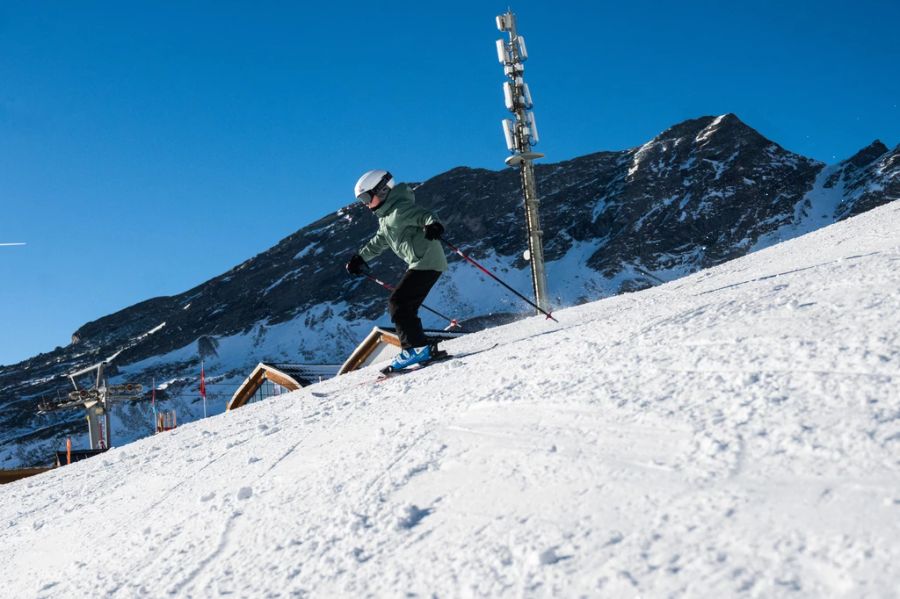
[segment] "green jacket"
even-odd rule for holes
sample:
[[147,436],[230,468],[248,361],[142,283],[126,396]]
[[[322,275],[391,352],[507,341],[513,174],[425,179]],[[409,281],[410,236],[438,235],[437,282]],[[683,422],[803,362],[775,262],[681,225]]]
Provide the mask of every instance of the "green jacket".
[[395,186],[388,195],[383,204],[376,209],[375,213],[379,220],[378,230],[374,237],[359,250],[359,255],[367,262],[381,254],[387,248],[392,249],[396,255],[405,261],[411,270],[422,270],[447,271],[448,265],[441,242],[437,240],[426,240],[423,226],[438,221],[431,212],[415,204],[414,193],[408,184],[402,183]]

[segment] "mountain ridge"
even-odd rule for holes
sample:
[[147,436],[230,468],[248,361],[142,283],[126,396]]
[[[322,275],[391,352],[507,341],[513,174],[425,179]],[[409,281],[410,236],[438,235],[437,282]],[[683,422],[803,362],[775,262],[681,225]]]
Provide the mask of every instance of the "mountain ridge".
[[[899,197],[900,145],[892,150],[876,141],[845,160],[830,166],[788,151],[730,114],[695,118],[673,125],[643,145],[626,150],[597,152],[555,163],[535,165],[550,289],[556,305],[570,305],[653,286],[852,216]],[[327,214],[232,268],[180,294],[151,298],[80,326],[73,334],[73,344],[0,369],[0,405],[16,407],[0,411],[0,422],[20,434],[79,421],[74,414],[46,416],[40,427],[32,405],[66,385],[64,373],[104,359],[121,350],[109,376],[147,378],[151,368],[175,395],[189,388],[201,359],[211,368],[221,368],[222,385],[235,385],[258,360],[339,362],[374,322],[385,322],[383,290],[364,280],[348,278],[342,267],[344,257],[362,245],[374,231],[375,219],[363,206],[354,203]],[[498,271],[524,292],[530,292],[518,173],[460,166],[423,181],[416,189],[417,201],[437,212],[453,242]],[[474,279],[465,266],[455,262],[428,299],[428,305],[462,320],[524,310],[499,291]],[[398,279],[404,266],[386,256],[372,263],[382,280]],[[13,431],[0,442],[0,464],[11,460],[18,435]],[[190,401],[173,401],[189,420],[197,414]],[[45,446],[58,438],[48,432]]]

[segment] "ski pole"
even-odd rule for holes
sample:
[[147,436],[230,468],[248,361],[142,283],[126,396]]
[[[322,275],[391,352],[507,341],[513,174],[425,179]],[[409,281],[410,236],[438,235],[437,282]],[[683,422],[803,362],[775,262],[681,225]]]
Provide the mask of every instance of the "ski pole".
[[450,249],[454,250],[457,254],[470,263],[495,280],[517,296],[529,304],[550,319],[558,323],[559,321],[553,317],[551,313],[544,310],[513,288],[463,252],[461,250],[445,239],[441,239]]
[[[461,328],[461,326],[456,319],[452,319],[422,304],[421,307],[443,319],[447,320],[450,324],[448,328]],[[397,288],[385,282],[384,282],[365,271],[360,271],[365,277],[390,291],[393,291]]]

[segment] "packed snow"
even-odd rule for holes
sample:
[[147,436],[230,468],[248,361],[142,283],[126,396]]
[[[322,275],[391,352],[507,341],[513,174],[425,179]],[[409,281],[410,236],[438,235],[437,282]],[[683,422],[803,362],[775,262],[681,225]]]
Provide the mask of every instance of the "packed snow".
[[5,597],[254,597],[339,596],[662,597],[892,597],[900,592],[900,206],[896,203],[659,287],[558,311],[559,324],[537,317],[447,342],[446,349],[461,356],[378,384],[370,368],[111,450],[102,456],[0,487],[0,558],[5,567]]

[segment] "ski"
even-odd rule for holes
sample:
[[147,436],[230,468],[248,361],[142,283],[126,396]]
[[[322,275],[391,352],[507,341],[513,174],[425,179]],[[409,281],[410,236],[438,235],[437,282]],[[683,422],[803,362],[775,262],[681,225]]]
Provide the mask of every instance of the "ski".
[[454,354],[450,354],[443,350],[439,350],[436,356],[429,360],[404,369],[395,370],[388,366],[380,370],[380,374],[376,381],[379,382],[402,375],[419,371],[433,364],[446,361],[452,359],[464,358],[494,349],[501,344],[497,343],[486,348],[474,351]]

